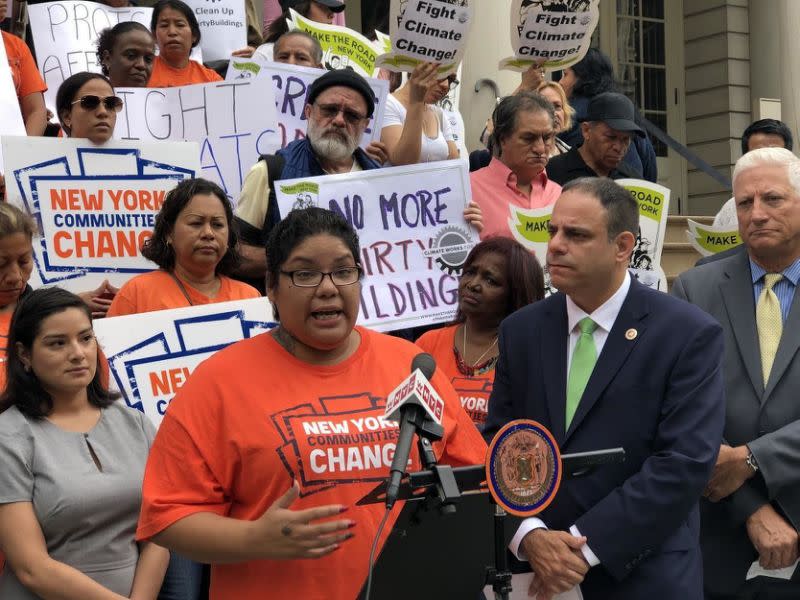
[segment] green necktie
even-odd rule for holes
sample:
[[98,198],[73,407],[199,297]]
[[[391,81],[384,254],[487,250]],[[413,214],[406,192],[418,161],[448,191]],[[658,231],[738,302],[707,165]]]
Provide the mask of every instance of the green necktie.
[[597,329],[597,325],[590,317],[584,317],[578,324],[581,333],[573,351],[567,383],[566,420],[566,428],[568,429],[576,411],[584,391],[595,365],[597,358],[596,348],[593,336],[593,332]]

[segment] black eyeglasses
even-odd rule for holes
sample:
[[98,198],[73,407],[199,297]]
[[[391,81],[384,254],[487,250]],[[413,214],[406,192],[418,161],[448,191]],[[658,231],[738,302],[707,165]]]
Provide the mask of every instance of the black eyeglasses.
[[279,271],[283,274],[290,277],[294,285],[298,287],[316,287],[321,284],[325,276],[329,276],[334,285],[339,286],[343,286],[355,284],[359,280],[361,273],[361,267],[343,267],[330,272],[324,272],[316,270],[309,270]]
[[345,108],[335,105],[316,105],[321,115],[327,119],[334,119],[341,112],[348,123],[352,125],[356,125],[368,117],[367,116]]
[[100,97],[96,95],[85,95],[71,103],[71,105],[80,104],[83,109],[88,110],[96,110],[102,101],[105,108],[110,111],[119,112],[123,106],[123,100],[116,96],[112,96]]

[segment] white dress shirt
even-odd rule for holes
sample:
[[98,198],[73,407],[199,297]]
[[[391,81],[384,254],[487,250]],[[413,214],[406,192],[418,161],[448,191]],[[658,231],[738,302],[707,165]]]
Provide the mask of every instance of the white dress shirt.
[[[627,271],[624,280],[616,292],[603,304],[595,310],[592,314],[588,314],[576,305],[569,296],[565,296],[568,321],[568,333],[569,339],[566,358],[567,364],[567,373],[569,373],[573,351],[581,334],[578,324],[585,317],[589,317],[598,325],[593,334],[598,359],[630,289],[631,282],[630,275]],[[524,519],[509,544],[509,549],[520,560],[524,561],[528,559],[522,552],[521,544],[523,539],[531,530],[548,527],[541,519],[535,518]],[[583,555],[590,567],[600,564],[599,559],[590,548],[588,544],[584,544],[581,549]],[[570,533],[577,537],[581,537],[581,533],[574,524],[570,528]]]

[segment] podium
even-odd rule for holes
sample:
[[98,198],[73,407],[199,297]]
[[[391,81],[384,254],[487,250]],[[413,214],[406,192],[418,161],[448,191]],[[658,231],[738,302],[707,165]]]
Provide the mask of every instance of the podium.
[[[402,485],[399,497],[405,503],[375,563],[370,600],[478,600],[483,598],[482,591],[494,574],[507,572],[506,549],[522,518],[504,514],[495,503],[485,486],[485,465],[452,468],[438,464],[434,469],[410,473]],[[561,455],[564,478],[581,477],[600,465],[624,461],[624,449],[616,449]],[[362,504],[385,502],[385,483],[378,486],[357,503]],[[366,582],[356,600],[365,600]]]

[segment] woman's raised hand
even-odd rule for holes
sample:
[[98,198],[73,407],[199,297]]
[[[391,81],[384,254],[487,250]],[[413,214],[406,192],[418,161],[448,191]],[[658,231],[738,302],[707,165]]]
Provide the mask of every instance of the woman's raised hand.
[[438,71],[440,65],[437,63],[429,63],[428,62],[417,65],[411,74],[408,81],[411,103],[424,103],[426,97],[430,89],[437,84],[440,78]]

